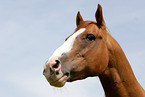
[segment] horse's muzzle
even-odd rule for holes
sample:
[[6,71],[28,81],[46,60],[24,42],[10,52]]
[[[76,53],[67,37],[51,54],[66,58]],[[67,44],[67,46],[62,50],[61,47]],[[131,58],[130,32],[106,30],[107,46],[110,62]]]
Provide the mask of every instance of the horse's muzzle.
[[44,66],[43,74],[46,78],[47,80],[50,84],[51,85],[56,87],[60,87],[64,86],[65,83],[69,77],[69,73],[67,72],[68,73],[63,73],[61,69],[61,64],[59,60],[54,60],[56,61],[50,60],[52,61],[47,61],[45,65]]

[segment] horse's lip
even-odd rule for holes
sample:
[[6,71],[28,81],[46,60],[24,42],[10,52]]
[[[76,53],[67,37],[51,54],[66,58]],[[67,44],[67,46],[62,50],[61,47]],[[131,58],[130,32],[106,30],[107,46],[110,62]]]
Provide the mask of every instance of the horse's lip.
[[[65,73],[64,75],[57,80],[49,83],[52,85],[58,87],[58,85],[58,84],[65,83],[69,78],[69,73]],[[61,86],[59,86],[59,87],[63,87]]]

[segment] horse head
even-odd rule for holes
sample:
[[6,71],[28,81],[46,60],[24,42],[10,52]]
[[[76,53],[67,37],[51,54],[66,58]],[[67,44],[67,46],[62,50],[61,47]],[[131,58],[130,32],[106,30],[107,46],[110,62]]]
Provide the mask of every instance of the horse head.
[[102,9],[101,5],[98,4],[98,7],[95,15],[96,21],[97,22],[91,21],[84,21],[79,11],[76,18],[76,23],[77,27],[74,33],[67,38],[66,39],[63,45],[61,46],[57,49],[46,63],[44,66],[44,75],[48,81],[51,85],[56,87],[60,87],[64,86],[65,82],[71,82],[76,80],[80,80],[90,76],[97,76],[102,74],[102,72],[104,72],[108,65],[109,61],[108,49],[106,43],[107,38],[107,34],[106,25],[103,16]]

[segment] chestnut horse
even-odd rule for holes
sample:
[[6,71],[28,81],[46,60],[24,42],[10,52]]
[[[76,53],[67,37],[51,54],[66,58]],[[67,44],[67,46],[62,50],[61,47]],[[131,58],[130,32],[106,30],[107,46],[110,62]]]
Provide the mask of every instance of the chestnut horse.
[[66,82],[70,82],[83,79],[87,77],[98,76],[105,92],[106,97],[145,97],[145,92],[144,90],[138,82],[135,77],[132,70],[130,65],[123,51],[120,46],[115,39],[111,36],[107,30],[107,28],[103,17],[102,8],[100,4],[98,4],[98,7],[95,16],[97,22],[91,21],[84,21],[79,11],[76,18],[76,21],[77,27],[74,33],[67,38],[66,39],[65,43],[57,49],[46,63],[44,66],[44,70],[43,73],[46,78],[50,84],[51,85],[57,87],[63,87]]

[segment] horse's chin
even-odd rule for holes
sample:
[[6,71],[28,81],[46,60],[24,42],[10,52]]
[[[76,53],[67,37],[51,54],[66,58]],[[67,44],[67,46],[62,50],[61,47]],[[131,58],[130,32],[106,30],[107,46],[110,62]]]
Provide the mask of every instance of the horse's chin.
[[58,87],[63,87],[69,78],[70,77],[69,73],[62,74],[64,73],[60,72],[59,75],[53,74],[53,75],[48,77],[47,75],[45,76],[47,80],[50,84],[51,86]]
[[53,81],[49,82],[51,86],[58,87],[63,87],[65,84],[68,78],[68,76],[66,75],[64,75],[55,81]]

